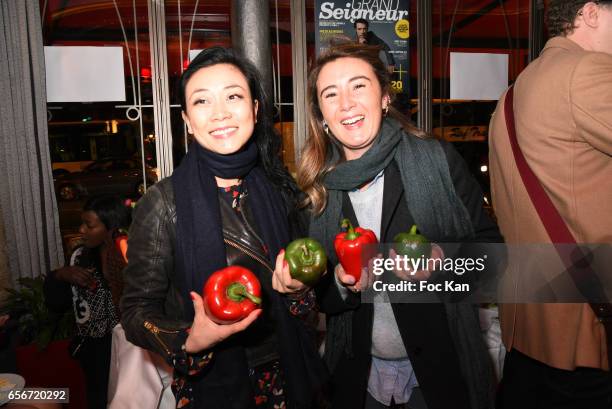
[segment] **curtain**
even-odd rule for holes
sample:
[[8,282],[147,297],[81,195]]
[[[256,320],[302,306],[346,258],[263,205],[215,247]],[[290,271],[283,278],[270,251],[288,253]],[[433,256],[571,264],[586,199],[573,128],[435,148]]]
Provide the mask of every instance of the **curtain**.
[[[3,288],[12,287],[11,278],[8,268],[7,256],[5,242],[5,238],[3,224],[0,220],[0,288],[5,289]],[[0,291],[0,306],[6,299],[8,293],[4,291]]]
[[9,270],[14,285],[19,277],[35,277],[57,267],[63,263],[63,253],[59,228],[59,219],[53,185],[47,125],[44,55],[39,0],[0,0],[0,95],[3,99],[0,108],[0,205]]

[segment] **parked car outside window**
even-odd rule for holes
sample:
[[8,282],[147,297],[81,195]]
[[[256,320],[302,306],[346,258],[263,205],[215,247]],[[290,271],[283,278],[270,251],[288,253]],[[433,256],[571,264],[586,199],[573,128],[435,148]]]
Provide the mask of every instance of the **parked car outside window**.
[[[54,177],[54,182],[56,193],[59,199],[68,201],[87,196],[101,194],[116,194],[131,198],[138,198],[145,193],[145,180],[142,175],[142,162],[132,158],[107,158],[95,161],[87,166],[80,172],[73,172],[61,174]],[[153,168],[146,164],[145,169],[147,187],[151,185],[157,181],[157,176]]]

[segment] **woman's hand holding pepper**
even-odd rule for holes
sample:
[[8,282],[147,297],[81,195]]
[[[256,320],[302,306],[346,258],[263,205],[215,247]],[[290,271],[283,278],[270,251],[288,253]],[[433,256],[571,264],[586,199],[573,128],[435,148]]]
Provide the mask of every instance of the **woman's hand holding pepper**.
[[93,275],[94,269],[92,268],[85,269],[85,268],[78,266],[66,266],[58,269],[54,271],[55,278],[59,280],[64,281],[81,287],[88,288],[95,284],[94,283]]
[[[417,271],[413,273],[412,270],[400,270],[396,269],[392,271],[400,280],[415,281],[423,281],[429,279],[431,275],[432,271],[426,269],[422,269]],[[429,258],[424,260],[444,260],[444,254],[442,248],[436,244],[432,243],[431,254]],[[397,255],[396,251],[393,248],[389,250],[389,259],[395,259]],[[439,264],[439,262],[435,262],[435,264]]]
[[261,309],[254,310],[244,319],[235,323],[222,325],[216,323],[209,318],[205,311],[202,296],[192,291],[190,294],[193,300],[195,313],[193,322],[187,338],[185,342],[185,349],[187,353],[196,353],[212,347],[234,334],[243,331],[256,320],[261,313]]
[[337,264],[334,271],[338,282],[349,290],[355,293],[362,291],[372,286],[375,276],[373,273],[373,264],[375,259],[383,256],[380,254],[370,260],[367,268],[363,266],[361,276],[358,282],[355,282],[355,278],[353,275],[347,274],[341,264]]
[[[361,279],[357,282],[355,282],[355,278],[353,276],[346,273],[341,264],[337,264],[334,270],[335,275],[338,282],[352,292],[356,292],[360,291],[361,287]],[[361,277],[363,278],[363,274]]]
[[300,281],[292,278],[290,272],[289,266],[285,258],[285,250],[281,250],[276,259],[275,268],[272,279],[272,286],[279,293],[291,295],[301,294],[307,291],[310,288]]

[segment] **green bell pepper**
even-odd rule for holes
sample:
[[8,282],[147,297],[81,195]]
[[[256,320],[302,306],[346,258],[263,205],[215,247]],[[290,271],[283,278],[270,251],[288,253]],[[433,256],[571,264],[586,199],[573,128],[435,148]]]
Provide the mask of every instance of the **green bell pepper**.
[[323,247],[317,240],[310,238],[303,238],[292,241],[287,247],[285,253],[285,259],[289,266],[291,277],[311,287],[317,283],[321,275],[326,271],[327,265],[327,257]]
[[413,259],[417,259],[423,256],[427,258],[431,256],[432,246],[428,239],[424,236],[417,233],[417,226],[413,224],[409,232],[404,232],[397,234],[394,238],[394,248],[397,254]]

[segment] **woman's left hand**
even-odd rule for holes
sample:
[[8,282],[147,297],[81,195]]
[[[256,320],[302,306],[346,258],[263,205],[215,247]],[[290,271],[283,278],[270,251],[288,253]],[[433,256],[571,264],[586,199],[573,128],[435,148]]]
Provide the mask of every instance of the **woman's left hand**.
[[291,277],[288,262],[284,259],[285,251],[283,248],[279,253],[276,259],[275,269],[273,274],[272,281],[273,288],[279,293],[288,294],[302,293],[308,290],[308,287],[303,283]]

